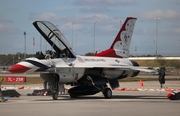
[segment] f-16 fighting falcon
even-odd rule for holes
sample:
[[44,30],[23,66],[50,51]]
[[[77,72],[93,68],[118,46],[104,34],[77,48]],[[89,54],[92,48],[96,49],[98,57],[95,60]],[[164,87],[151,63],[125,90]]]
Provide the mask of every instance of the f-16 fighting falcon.
[[[49,22],[45,21],[35,21],[33,24],[34,26],[44,38],[51,46],[53,49],[53,51],[49,51],[44,55],[40,55],[40,57],[36,57],[28,58],[16,64],[9,69],[9,72],[14,73],[27,73],[40,72],[40,77],[45,81],[51,84],[50,88],[53,94],[52,97],[54,100],[58,100],[59,86],[66,84],[70,84],[72,87],[67,91],[71,97],[76,97],[84,95],[92,95],[97,93],[102,92],[105,98],[112,98],[112,90],[120,86],[118,80],[128,77],[134,77],[138,75],[140,71],[150,72],[154,72],[154,70],[151,70],[146,67],[141,67],[135,62],[128,59],[129,53],[129,48],[135,24],[137,18],[128,17],[123,24],[110,48],[104,51],[97,53],[93,56],[83,56],[75,54],[72,49],[70,45],[60,30],[56,26]],[[109,82],[110,88],[107,86]]]

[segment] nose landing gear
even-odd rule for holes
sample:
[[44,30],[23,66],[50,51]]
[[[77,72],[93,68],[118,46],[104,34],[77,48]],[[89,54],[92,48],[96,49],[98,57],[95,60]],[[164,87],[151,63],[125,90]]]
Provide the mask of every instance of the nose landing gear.
[[58,98],[58,92],[54,92],[52,95],[53,100],[57,100]]

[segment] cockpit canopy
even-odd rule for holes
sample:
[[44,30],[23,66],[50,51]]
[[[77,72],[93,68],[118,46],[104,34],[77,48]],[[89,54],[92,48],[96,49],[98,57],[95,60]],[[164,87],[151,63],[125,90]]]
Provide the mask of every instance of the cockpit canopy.
[[63,56],[71,58],[75,58],[75,54],[74,54],[70,45],[66,39],[57,27],[51,23],[46,21],[35,21],[33,24],[35,27],[39,32],[46,40],[52,47],[56,52],[56,53],[58,56],[59,57]]

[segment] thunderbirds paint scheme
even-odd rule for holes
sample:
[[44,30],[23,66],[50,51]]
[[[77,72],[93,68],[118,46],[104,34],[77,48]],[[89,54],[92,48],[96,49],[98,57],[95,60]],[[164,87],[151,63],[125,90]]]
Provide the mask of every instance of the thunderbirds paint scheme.
[[[150,70],[145,67],[141,67],[135,62],[128,59],[129,53],[129,48],[135,24],[137,19],[132,17],[128,17],[125,21],[122,27],[118,33],[117,36],[109,49],[102,52],[98,53],[93,56],[86,56],[76,55],[73,51],[70,45],[61,32],[57,28],[56,26],[49,22],[45,21],[35,21],[33,24],[38,31],[51,46],[55,51],[47,51],[45,55],[41,53],[37,54],[36,57],[31,58],[27,58],[27,59],[16,64],[9,69],[9,72],[14,73],[23,73],[40,72],[40,77],[45,81],[51,84],[50,88],[54,94],[52,96],[54,100],[58,99],[59,85],[67,84],[71,84],[73,86],[68,91],[71,97],[76,97],[84,95],[92,95],[97,93],[102,92],[105,98],[112,98],[112,89],[119,87],[119,80],[128,77],[134,77],[138,75],[140,71],[151,72],[155,72],[152,70]],[[111,89],[107,86],[108,82],[111,88]]]

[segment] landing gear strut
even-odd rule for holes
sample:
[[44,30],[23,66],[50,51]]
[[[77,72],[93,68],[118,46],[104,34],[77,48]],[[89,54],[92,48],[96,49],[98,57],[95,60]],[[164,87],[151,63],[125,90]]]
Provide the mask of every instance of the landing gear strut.
[[58,99],[59,89],[59,85],[58,87],[59,82],[58,84],[59,80],[59,77],[56,75],[54,75],[54,79],[55,78],[52,84],[52,96],[53,100],[57,100]]

